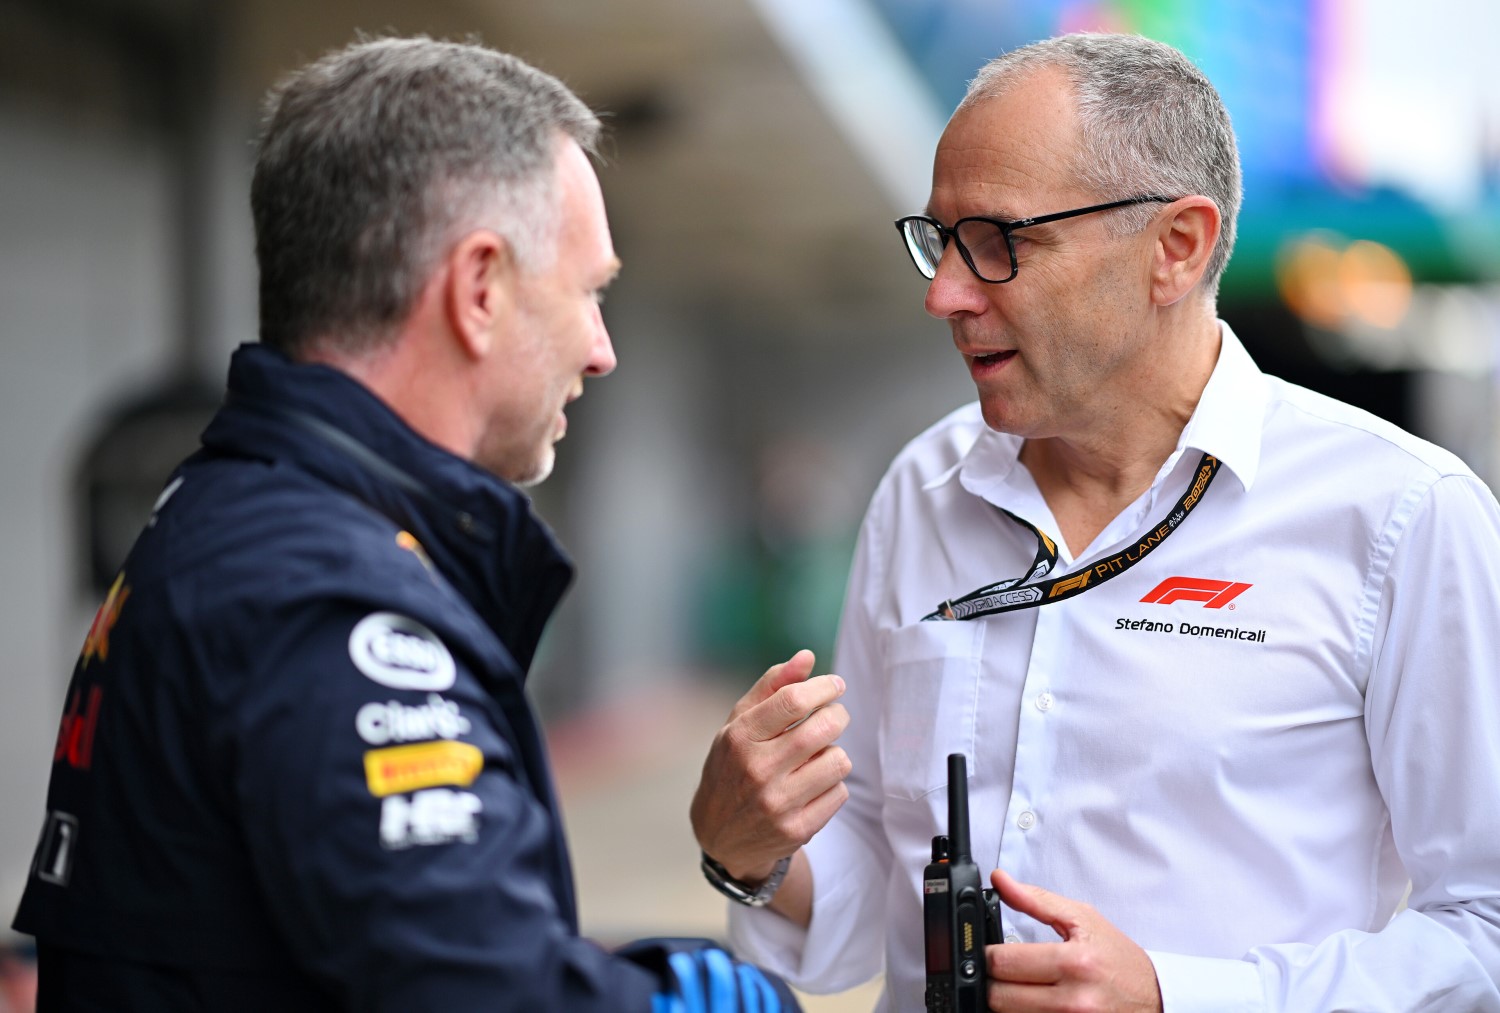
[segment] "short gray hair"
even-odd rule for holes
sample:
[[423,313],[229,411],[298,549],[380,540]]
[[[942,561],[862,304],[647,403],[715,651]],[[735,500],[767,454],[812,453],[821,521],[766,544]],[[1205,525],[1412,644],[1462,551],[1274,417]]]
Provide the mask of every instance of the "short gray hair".
[[595,114],[558,80],[515,57],[476,44],[443,42],[422,37],[363,40],[327,55],[286,77],[268,96],[251,191],[260,279],[260,340],[296,357],[316,340],[353,353],[383,344],[412,309],[435,264],[458,238],[477,228],[492,228],[506,240],[523,267],[552,259],[556,242],[554,168],[558,142],[567,137],[593,153],[601,127]]
[[[1238,151],[1228,112],[1216,90],[1199,68],[1174,47],[1134,35],[1072,34],[1041,41],[1004,54],[984,66],[972,82],[959,109],[999,96],[1032,72],[1053,67],[1063,70],[1073,86],[1082,138],[1073,170],[1078,181],[1098,193],[1101,201],[1139,195],[1206,196],[1215,201],[1221,216],[1221,231],[1202,278],[1203,291],[1212,299],[1234,244],[1242,184]],[[1157,209],[1152,204],[1116,211],[1111,224],[1121,234],[1142,230]]]

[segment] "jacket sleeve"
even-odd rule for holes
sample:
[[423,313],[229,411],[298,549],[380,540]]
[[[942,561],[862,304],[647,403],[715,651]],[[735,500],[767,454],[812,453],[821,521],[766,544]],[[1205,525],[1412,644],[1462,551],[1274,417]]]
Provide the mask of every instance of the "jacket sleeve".
[[326,986],[341,1008],[364,1011],[465,1009],[499,1013],[545,1010],[649,1013],[658,981],[650,972],[576,935],[555,894],[559,826],[533,791],[498,706],[438,635],[406,616],[324,599],[285,608],[264,626],[278,631],[268,642],[250,645],[256,673],[221,730],[223,763],[261,893],[301,965]]
[[877,740],[879,702],[871,694],[872,675],[880,670],[880,652],[871,618],[873,597],[882,584],[880,553],[888,537],[879,524],[882,501],[878,496],[861,530],[850,575],[832,669],[844,677],[847,689],[842,701],[851,717],[839,744],[850,755],[849,800],[804,849],[813,871],[813,919],[805,931],[775,912],[729,902],[730,939],[738,952],[768,967],[805,991],[820,993],[840,992],[873,978],[883,968],[886,945],[886,895],[894,864],[881,823],[881,776]]
[[1256,947],[1238,961],[1152,952],[1167,1013],[1358,1010],[1380,1013],[1421,1010],[1500,1011],[1500,751],[1500,649],[1496,632],[1500,611],[1500,513],[1490,492],[1472,475],[1441,478],[1400,505],[1374,552],[1361,620],[1370,660],[1364,715],[1374,777],[1387,804],[1395,846],[1413,883],[1407,907],[1378,932],[1339,931],[1314,944],[1269,944]]

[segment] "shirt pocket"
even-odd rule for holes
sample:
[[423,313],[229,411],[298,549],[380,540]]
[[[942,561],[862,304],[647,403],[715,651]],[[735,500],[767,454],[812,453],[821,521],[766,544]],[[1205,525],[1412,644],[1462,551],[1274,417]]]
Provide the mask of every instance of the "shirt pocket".
[[947,759],[950,753],[964,753],[971,774],[974,769],[974,751],[981,654],[986,623],[960,621],[926,621],[888,631],[885,654],[887,670],[886,697],[881,713],[878,744],[884,792],[895,798],[915,800],[947,784]]

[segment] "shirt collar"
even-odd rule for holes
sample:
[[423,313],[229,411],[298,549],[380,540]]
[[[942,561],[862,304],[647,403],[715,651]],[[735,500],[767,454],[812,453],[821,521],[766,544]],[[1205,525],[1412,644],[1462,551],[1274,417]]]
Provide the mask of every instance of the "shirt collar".
[[1263,422],[1268,395],[1265,377],[1228,324],[1221,321],[1221,349],[1217,363],[1194,412],[1179,439],[1174,458],[1191,449],[1214,455],[1235,476],[1245,490],[1249,490],[1257,474],[1262,442]]
[[[1160,475],[1169,474],[1185,451],[1192,449],[1217,457],[1247,491],[1254,482],[1260,456],[1263,418],[1267,397],[1265,378],[1229,325],[1220,320],[1221,348],[1216,365],[1195,409]],[[965,488],[980,495],[980,490],[993,489],[1008,479],[1017,466],[1023,439],[982,426],[970,448],[955,464],[923,485],[930,491],[958,478]]]

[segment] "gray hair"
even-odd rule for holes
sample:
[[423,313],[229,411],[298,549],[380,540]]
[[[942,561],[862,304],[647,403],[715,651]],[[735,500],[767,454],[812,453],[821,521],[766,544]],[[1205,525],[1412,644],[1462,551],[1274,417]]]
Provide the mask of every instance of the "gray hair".
[[509,55],[476,44],[444,42],[420,37],[362,40],[293,72],[268,94],[251,193],[260,279],[260,333],[262,342],[295,356],[321,341],[347,352],[365,351],[387,341],[412,308],[436,263],[456,239],[478,228],[491,228],[505,239],[523,268],[553,259],[556,241],[554,167],[558,142],[567,137],[593,153],[600,130],[599,118],[557,79]]
[[[1132,35],[1072,34],[1041,41],[1009,52],[986,64],[971,83],[960,109],[997,97],[1034,71],[1054,67],[1064,71],[1074,88],[1082,139],[1072,169],[1079,183],[1098,192],[1101,201],[1139,195],[1206,196],[1215,201],[1221,216],[1221,231],[1202,278],[1203,291],[1212,299],[1233,247],[1242,188],[1238,151],[1228,112],[1209,79],[1182,52],[1162,43]],[[1112,216],[1111,226],[1119,235],[1142,230],[1157,210],[1154,204],[1123,208]]]

